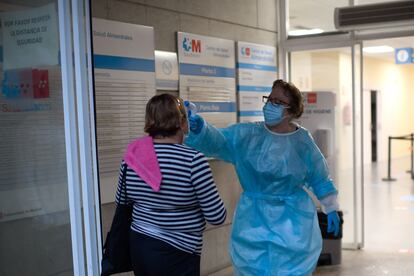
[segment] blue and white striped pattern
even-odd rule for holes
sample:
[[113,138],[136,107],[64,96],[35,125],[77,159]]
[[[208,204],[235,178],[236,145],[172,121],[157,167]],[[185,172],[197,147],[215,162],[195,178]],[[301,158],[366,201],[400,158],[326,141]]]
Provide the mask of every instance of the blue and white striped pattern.
[[[223,223],[226,217],[226,211],[223,203],[218,194],[209,165],[203,154],[189,147],[179,144],[154,144],[155,149],[162,175],[161,188],[159,192],[155,192],[129,167],[122,160],[116,197],[116,202],[121,204],[134,203],[132,227],[134,231],[162,240],[183,251],[197,254],[201,254],[202,244],[202,235],[205,228],[205,220],[214,225]],[[127,192],[126,199],[123,191],[121,195],[122,179],[122,167],[127,166],[126,184]]]

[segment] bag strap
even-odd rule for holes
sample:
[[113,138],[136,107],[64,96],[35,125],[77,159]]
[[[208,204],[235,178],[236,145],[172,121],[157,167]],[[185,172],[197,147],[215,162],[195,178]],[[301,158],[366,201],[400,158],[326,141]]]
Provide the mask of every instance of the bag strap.
[[122,192],[124,192],[124,199],[127,200],[127,194],[126,179],[127,169],[127,165],[125,162],[123,165],[122,175],[121,190],[121,195],[122,197]]

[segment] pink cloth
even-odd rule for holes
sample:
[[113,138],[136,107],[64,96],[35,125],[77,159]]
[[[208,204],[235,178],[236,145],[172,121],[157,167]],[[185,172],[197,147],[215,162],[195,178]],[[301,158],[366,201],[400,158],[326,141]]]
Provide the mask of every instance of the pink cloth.
[[127,150],[124,156],[124,160],[128,166],[132,168],[142,180],[146,182],[154,191],[158,192],[160,189],[162,177],[159,165],[155,151],[152,137],[147,136],[138,139],[132,142],[128,145]]

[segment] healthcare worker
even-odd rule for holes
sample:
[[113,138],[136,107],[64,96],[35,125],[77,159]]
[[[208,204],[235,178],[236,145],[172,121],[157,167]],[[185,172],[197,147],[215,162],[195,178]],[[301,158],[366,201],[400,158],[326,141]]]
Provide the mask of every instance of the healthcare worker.
[[315,205],[303,187],[309,187],[319,200],[328,218],[328,232],[339,233],[340,221],[338,214],[337,191],[329,175],[326,161],[307,130],[291,120],[301,117],[303,110],[303,100],[300,92],[293,84],[277,79],[273,84],[271,95],[264,97],[264,122],[254,123],[239,123],[223,129],[218,129],[205,122],[201,116],[190,114],[190,134],[184,142],[205,154],[234,164],[243,190],[234,215],[230,246],[230,253],[236,275],[311,275],[316,266],[322,247],[322,240]]

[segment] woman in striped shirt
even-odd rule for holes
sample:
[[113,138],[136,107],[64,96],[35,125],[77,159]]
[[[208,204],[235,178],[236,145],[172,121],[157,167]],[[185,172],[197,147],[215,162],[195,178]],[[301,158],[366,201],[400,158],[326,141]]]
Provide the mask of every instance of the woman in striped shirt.
[[[200,257],[202,246],[202,235],[205,228],[205,220],[214,225],[222,224],[226,217],[226,211],[223,203],[218,194],[209,165],[203,154],[189,147],[183,145],[184,136],[188,133],[187,115],[182,100],[168,94],[164,94],[151,98],[146,107],[145,130],[150,136],[136,140],[129,145],[121,165],[118,187],[116,197],[117,204],[133,204],[133,215],[130,236],[131,256],[135,275],[200,275]],[[126,192],[121,189],[125,184]]]

